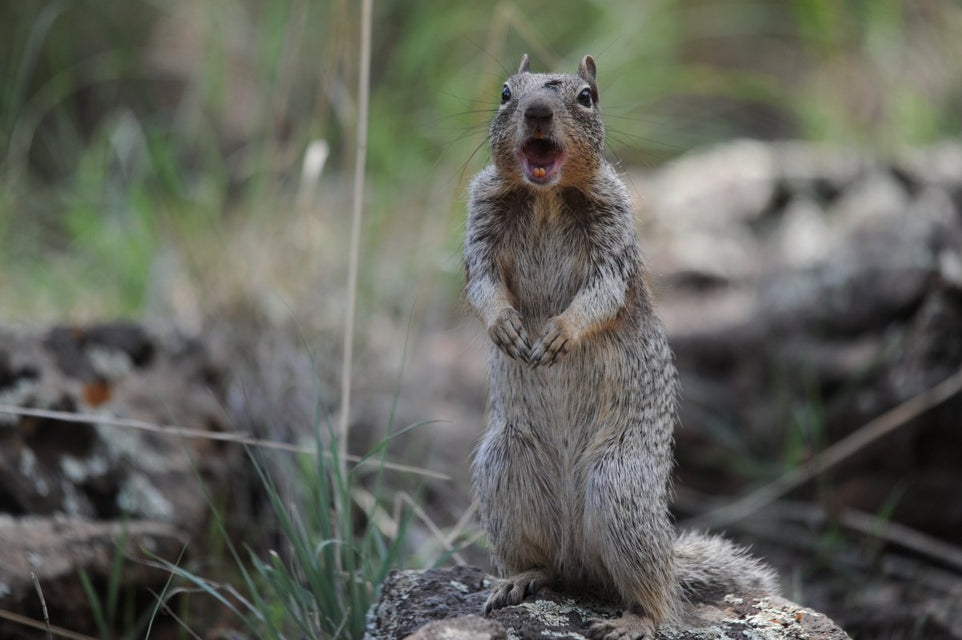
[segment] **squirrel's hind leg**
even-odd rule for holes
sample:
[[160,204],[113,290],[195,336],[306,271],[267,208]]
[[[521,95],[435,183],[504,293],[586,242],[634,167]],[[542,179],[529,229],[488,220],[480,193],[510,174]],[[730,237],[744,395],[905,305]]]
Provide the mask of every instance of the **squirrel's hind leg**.
[[638,433],[630,430],[622,445],[625,450],[639,452],[634,455],[614,452],[600,456],[591,469],[587,482],[584,524],[584,538],[588,543],[588,551],[599,574],[597,581],[612,586],[622,601],[630,607],[631,616],[626,615],[623,622],[605,621],[612,627],[604,638],[646,637],[640,632],[630,635],[633,630],[644,628],[638,620],[647,618],[654,626],[675,618],[677,599],[674,565],[674,533],[667,507],[667,455],[648,455],[652,445],[629,440]]
[[542,587],[554,581],[555,577],[553,573],[546,569],[536,568],[515,574],[503,579],[499,579],[491,589],[489,596],[484,606],[484,613],[487,614],[496,609],[518,604],[526,597],[535,593]]

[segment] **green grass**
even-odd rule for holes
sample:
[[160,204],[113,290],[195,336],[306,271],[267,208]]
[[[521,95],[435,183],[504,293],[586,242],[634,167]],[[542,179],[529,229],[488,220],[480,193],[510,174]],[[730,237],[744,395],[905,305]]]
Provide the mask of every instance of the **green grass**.
[[[182,583],[190,584],[233,613],[239,626],[253,637],[279,640],[297,635],[313,638],[359,638],[363,635],[367,613],[389,571],[407,565],[409,510],[402,510],[391,522],[390,531],[382,531],[383,522],[375,514],[385,512],[387,492],[382,484],[387,443],[405,430],[389,435],[350,470],[338,458],[337,436],[331,428],[322,439],[319,429],[316,444],[321,455],[301,455],[297,460],[297,473],[291,482],[279,485],[259,456],[251,452],[250,459],[268,499],[283,543],[279,549],[261,552],[249,547],[238,547],[229,536],[221,511],[211,511],[232,558],[238,579],[228,585],[168,562],[163,563]],[[359,475],[373,461],[373,491],[379,503],[366,509],[362,518],[355,501]]]
[[[79,577],[84,591],[90,604],[91,611],[100,637],[106,639],[111,637],[112,631],[117,625],[118,606],[122,584],[122,577],[124,562],[124,555],[127,550],[127,532],[125,527],[122,534],[116,543],[111,563],[110,572],[107,578],[106,591],[102,600],[93,584],[86,571],[80,570]],[[128,619],[126,626],[130,629],[132,621]]]
[[[216,537],[233,560],[225,563],[210,557],[194,558],[193,564],[207,567],[205,571],[155,557],[154,562],[170,571],[168,583],[156,597],[156,605],[138,610],[132,590],[123,586],[128,543],[125,533],[117,540],[109,571],[102,583],[96,583],[82,570],[79,575],[99,638],[148,637],[153,624],[177,610],[183,637],[196,637],[211,620],[220,617],[196,599],[207,598],[233,615],[236,630],[243,637],[281,639],[293,637],[357,639],[363,636],[367,614],[389,572],[407,566],[432,566],[450,557],[446,553],[423,556],[412,552],[407,534],[413,511],[396,507],[392,516],[384,482],[387,445],[394,438],[419,425],[412,425],[389,435],[350,468],[338,459],[337,435],[331,427],[322,438],[318,429],[315,444],[320,455],[301,454],[294,460],[296,472],[280,484],[274,474],[277,470],[290,465],[290,458],[272,463],[251,449],[248,457],[270,504],[281,546],[274,550],[240,544],[228,533],[227,514],[208,497]],[[356,496],[363,484],[365,494],[375,496],[375,503],[359,505]]]

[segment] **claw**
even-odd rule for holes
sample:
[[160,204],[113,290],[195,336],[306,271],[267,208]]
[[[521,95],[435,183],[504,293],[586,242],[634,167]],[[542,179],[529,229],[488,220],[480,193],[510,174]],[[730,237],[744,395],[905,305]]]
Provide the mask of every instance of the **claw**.
[[558,316],[549,320],[541,336],[531,351],[528,361],[532,369],[543,365],[549,367],[553,365],[569,351],[573,341],[573,337],[564,321]]
[[486,616],[496,609],[519,604],[528,596],[533,594],[550,581],[550,575],[541,569],[533,569],[498,581],[492,588],[483,609]]
[[655,632],[655,625],[651,618],[627,612],[617,619],[597,619],[592,621],[586,635],[594,640],[653,640]]
[[511,307],[501,313],[489,329],[489,334],[494,343],[507,355],[515,360],[527,361],[530,349],[529,342],[518,312]]

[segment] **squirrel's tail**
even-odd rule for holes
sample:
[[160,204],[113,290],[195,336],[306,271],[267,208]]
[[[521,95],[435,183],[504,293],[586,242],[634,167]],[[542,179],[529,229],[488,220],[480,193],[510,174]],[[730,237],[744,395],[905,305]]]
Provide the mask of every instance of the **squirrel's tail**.
[[776,573],[764,563],[752,557],[747,550],[721,537],[692,532],[682,532],[675,542],[675,568],[679,585],[687,599],[697,599],[731,593],[743,594],[752,592],[776,596],[780,592]]

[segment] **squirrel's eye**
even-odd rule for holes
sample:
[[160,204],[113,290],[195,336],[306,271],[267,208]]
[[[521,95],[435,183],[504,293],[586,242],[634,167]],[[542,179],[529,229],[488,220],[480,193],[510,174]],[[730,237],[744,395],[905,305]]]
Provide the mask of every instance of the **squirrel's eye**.
[[578,102],[583,106],[588,107],[592,107],[592,93],[590,88],[585,87],[579,94],[577,98]]
[[505,104],[510,100],[512,96],[511,91],[507,84],[505,84],[502,91],[501,98],[501,104]]

